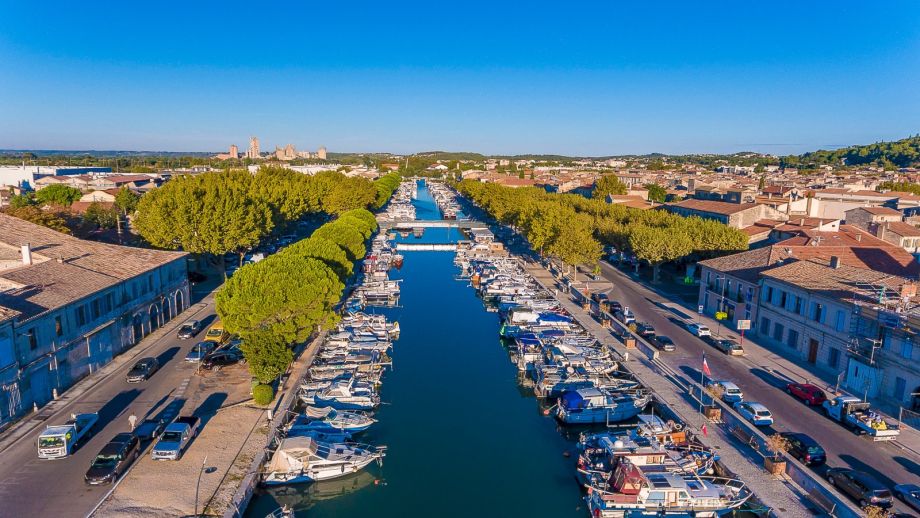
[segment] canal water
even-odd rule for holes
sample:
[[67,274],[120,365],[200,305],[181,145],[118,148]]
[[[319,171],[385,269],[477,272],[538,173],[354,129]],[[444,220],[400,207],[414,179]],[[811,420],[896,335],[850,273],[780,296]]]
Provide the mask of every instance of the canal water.
[[[399,308],[376,310],[400,322],[401,336],[393,347],[393,370],[384,375],[379,421],[359,440],[389,446],[383,466],[372,465],[367,471],[348,478],[315,484],[286,487],[259,492],[247,511],[247,516],[261,518],[283,504],[294,507],[296,514],[313,518],[376,517],[586,517],[587,513],[575,478],[574,442],[561,435],[553,418],[544,414],[535,398],[518,383],[518,373],[497,337],[500,324],[497,314],[487,312],[466,280],[458,280],[452,252],[407,252],[403,268],[390,276],[403,279]],[[457,229],[426,229],[424,237],[398,237],[406,242],[444,242],[461,238]],[[416,202],[418,219],[437,219],[440,213],[422,185]]]

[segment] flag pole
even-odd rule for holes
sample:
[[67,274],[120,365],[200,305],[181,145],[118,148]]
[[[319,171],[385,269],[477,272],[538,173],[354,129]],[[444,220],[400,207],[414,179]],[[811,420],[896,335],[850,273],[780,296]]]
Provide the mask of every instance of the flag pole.
[[[705,374],[704,373],[705,369],[701,367],[701,373],[700,392],[701,390],[700,399],[700,413],[703,414],[703,407],[704,403],[703,399],[704,397],[703,392],[705,383],[704,378]],[[703,356],[703,361],[702,365],[705,366],[706,364],[706,355],[704,351]]]

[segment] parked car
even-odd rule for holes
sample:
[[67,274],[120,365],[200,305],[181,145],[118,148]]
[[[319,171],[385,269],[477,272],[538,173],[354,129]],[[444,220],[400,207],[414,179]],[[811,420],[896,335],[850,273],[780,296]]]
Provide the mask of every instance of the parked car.
[[818,387],[814,385],[806,383],[789,383],[786,388],[787,393],[801,400],[807,405],[812,405],[821,406],[827,399],[826,394]]
[[155,460],[180,460],[186,448],[197,434],[200,421],[198,417],[194,416],[180,416],[167,426],[160,438],[151,451],[151,458]]
[[197,284],[202,282],[207,279],[206,275],[196,271],[190,271],[188,274],[189,281],[193,284]]
[[772,425],[774,421],[771,413],[767,407],[759,403],[740,401],[734,404],[734,408],[746,419],[756,426],[767,426]]
[[920,487],[916,484],[900,484],[893,487],[893,492],[896,497],[914,510],[920,512]]
[[140,454],[140,441],[133,433],[119,433],[107,444],[102,448],[92,462],[84,477],[86,484],[94,485],[112,483],[127,470],[130,465]]
[[711,332],[709,328],[705,324],[694,322],[690,322],[692,323],[687,324],[687,329],[698,337],[711,336]]
[[891,493],[885,485],[874,477],[867,473],[846,468],[832,468],[827,471],[826,475],[829,483],[858,502],[861,507],[872,505],[889,509],[892,505]]
[[647,338],[655,335],[655,331],[654,327],[650,324],[646,322],[638,322],[637,325],[636,330],[639,335]]
[[663,335],[660,335],[652,337],[652,343],[659,349],[663,351],[670,352],[676,350],[676,344],[668,337]]
[[737,403],[743,401],[743,393],[739,387],[732,382],[723,380],[721,381],[713,381],[708,384],[708,386],[716,386],[721,387],[722,391],[721,399],[727,403]]
[[177,337],[180,339],[191,339],[201,331],[201,323],[196,320],[191,320],[181,325],[177,333]]
[[600,293],[594,292],[591,296],[592,300],[597,303],[600,304],[609,302],[609,296],[605,293]]
[[724,353],[731,356],[740,356],[744,355],[744,351],[741,345],[733,340],[729,339],[712,339],[710,342],[715,348]]
[[614,313],[622,311],[623,307],[621,303],[617,301],[612,301],[609,303],[610,313]]
[[148,380],[160,367],[158,360],[156,358],[146,357],[136,362],[126,375],[126,381],[130,383],[135,383]]
[[814,439],[804,433],[790,432],[784,432],[780,435],[786,438],[789,444],[789,453],[803,463],[810,466],[823,465],[826,461],[826,452]]
[[623,323],[628,325],[636,322],[635,316],[629,308],[627,306],[621,310],[614,312],[613,316]]
[[216,367],[235,364],[239,362],[242,358],[242,354],[238,352],[227,350],[222,350],[210,353],[201,361],[201,368],[209,370]]
[[217,321],[210,326],[205,336],[204,341],[219,344],[224,343],[228,339],[230,335],[224,328],[222,322]]
[[216,344],[213,342],[206,342],[200,342],[195,345],[185,357],[185,362],[200,362],[209,353],[213,350]]
[[145,420],[135,427],[134,434],[142,441],[151,441],[159,437],[162,433],[166,425],[166,421],[163,419],[150,418]]

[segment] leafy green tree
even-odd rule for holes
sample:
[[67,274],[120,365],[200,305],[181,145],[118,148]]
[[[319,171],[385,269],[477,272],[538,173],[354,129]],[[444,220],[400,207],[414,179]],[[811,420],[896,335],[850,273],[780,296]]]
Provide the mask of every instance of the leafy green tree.
[[629,247],[639,260],[648,262],[653,267],[653,282],[658,283],[660,266],[664,262],[676,260],[689,255],[693,249],[693,243],[686,234],[678,232],[671,232],[663,228],[638,225],[629,230]]
[[55,205],[63,207],[68,207],[78,200],[82,197],[82,192],[78,189],[61,184],[55,184],[44,187],[35,194],[36,201],[40,204],[44,204]]
[[350,261],[355,261],[363,257],[366,252],[364,236],[357,230],[345,222],[334,221],[329,223],[325,224],[315,231],[311,237],[317,237],[329,240],[335,243],[345,251]]
[[758,184],[758,190],[762,192],[765,187],[766,183],[766,175],[762,174],[759,179]]
[[141,236],[156,247],[171,249],[182,249],[189,252],[223,255],[229,252],[243,253],[260,242],[263,237],[269,233],[273,226],[271,209],[266,201],[250,197],[252,176],[246,172],[228,171],[174,179],[159,188],[148,193],[140,200],[134,224]]
[[255,377],[261,384],[269,384],[286,371],[294,357],[292,349],[285,343],[268,333],[255,333],[244,339],[240,347],[246,360],[251,376]]
[[593,198],[604,200],[609,195],[626,195],[629,188],[614,175],[606,175],[597,180],[594,191],[592,195]]
[[663,187],[657,184],[653,183],[645,184],[645,187],[648,191],[648,199],[655,202],[660,203],[664,203],[666,200],[668,195],[667,190]]
[[353,263],[349,260],[345,251],[338,245],[334,242],[319,236],[314,235],[307,239],[301,240],[288,247],[290,253],[305,257],[317,259],[323,262],[336,273],[339,279],[344,281],[353,271]]
[[565,230],[559,233],[547,247],[547,251],[565,263],[576,266],[583,264],[596,264],[601,257],[602,247],[593,236],[591,227],[583,220],[579,218],[568,222]]
[[135,211],[137,207],[140,196],[127,187],[122,187],[116,195],[114,201],[115,207],[122,211],[122,214],[127,215]]
[[287,344],[303,342],[320,326],[330,325],[336,321],[333,308],[343,294],[344,286],[335,272],[322,261],[285,250],[256,263],[244,266],[226,282],[216,296],[216,308],[228,331],[239,334],[245,339],[257,335]]
[[28,194],[21,194],[12,196],[9,203],[10,207],[17,208],[31,206],[35,205],[35,201],[34,197]]
[[44,211],[33,205],[17,207],[12,206],[4,208],[3,212],[8,215],[61,232],[67,234],[71,234],[72,232],[68,225],[66,220],[57,213]]
[[113,207],[108,207],[104,206],[98,202],[92,202],[87,208],[83,216],[83,220],[85,224],[93,226],[97,228],[108,229],[117,227],[117,220],[119,216],[117,210]]

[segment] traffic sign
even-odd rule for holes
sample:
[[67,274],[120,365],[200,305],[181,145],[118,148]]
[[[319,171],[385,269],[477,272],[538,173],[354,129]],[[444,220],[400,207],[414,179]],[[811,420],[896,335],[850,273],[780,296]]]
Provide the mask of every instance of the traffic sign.
[[703,314],[704,310],[704,306],[702,305],[698,305],[698,314],[701,315]]
[[739,331],[742,330],[747,330],[751,329],[751,321],[749,320],[738,320],[737,323],[737,328]]

